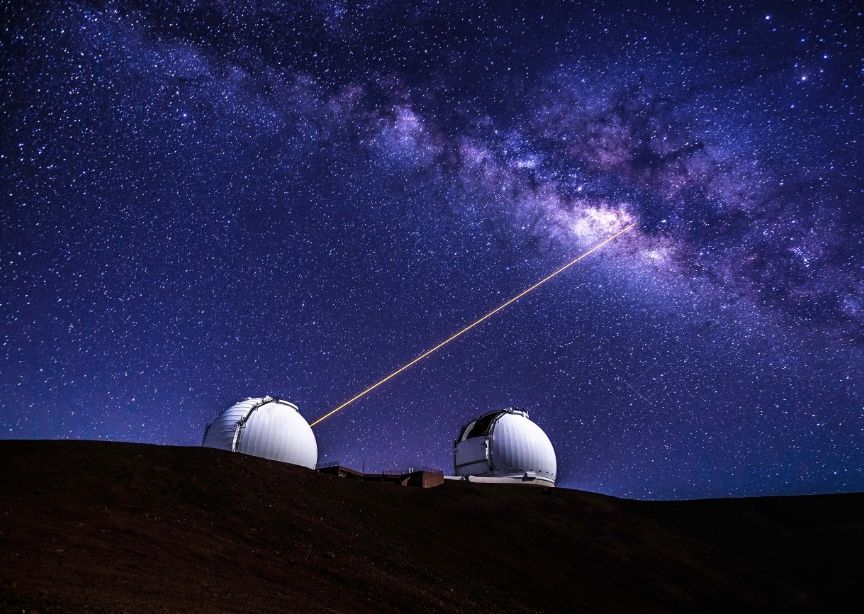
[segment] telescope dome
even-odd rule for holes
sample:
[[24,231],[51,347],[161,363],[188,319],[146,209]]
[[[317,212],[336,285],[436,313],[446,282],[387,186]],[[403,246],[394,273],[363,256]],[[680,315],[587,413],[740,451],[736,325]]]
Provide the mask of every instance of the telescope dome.
[[261,398],[249,398],[233,405],[217,416],[206,428],[202,445],[293,464],[314,469],[318,458],[317,443],[312,429],[299,412],[298,407],[290,402],[268,396]]
[[554,484],[557,470],[557,462],[554,449],[548,437],[542,429],[529,419],[526,412],[513,408],[489,412],[464,426],[454,444],[454,462],[456,475],[467,476],[542,480]]

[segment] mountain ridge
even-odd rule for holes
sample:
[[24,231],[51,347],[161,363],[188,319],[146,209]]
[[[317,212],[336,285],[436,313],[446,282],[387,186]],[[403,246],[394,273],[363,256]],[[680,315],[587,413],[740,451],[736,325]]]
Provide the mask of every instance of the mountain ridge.
[[856,596],[864,571],[853,562],[864,546],[864,494],[647,502],[571,490],[449,482],[433,490],[354,481],[271,461],[204,448],[79,441],[0,441],[0,515],[0,609],[132,611],[220,610],[225,611],[426,611],[723,610],[739,606],[808,609],[838,605]]

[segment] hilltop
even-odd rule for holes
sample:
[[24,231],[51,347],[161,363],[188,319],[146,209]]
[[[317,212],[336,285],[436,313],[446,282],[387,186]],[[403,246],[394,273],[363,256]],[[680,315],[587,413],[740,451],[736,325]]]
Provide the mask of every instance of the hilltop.
[[637,502],[572,490],[456,483],[430,489],[353,481],[288,465],[211,449],[113,443],[0,441],[0,609],[82,610],[406,611],[508,611],[726,609],[733,607],[825,607],[856,599],[864,570],[856,561],[864,545],[864,495],[850,495],[674,502]]

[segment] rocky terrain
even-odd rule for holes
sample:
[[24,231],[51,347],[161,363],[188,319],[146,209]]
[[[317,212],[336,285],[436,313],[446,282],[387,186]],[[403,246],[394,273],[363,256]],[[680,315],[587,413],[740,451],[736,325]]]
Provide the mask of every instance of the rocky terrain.
[[864,577],[864,567],[857,562],[864,545],[864,494],[677,502],[628,501],[574,490],[454,483],[431,489],[355,481],[278,463],[210,449],[114,443],[51,441],[3,441],[0,448],[0,608],[5,611],[332,611],[609,611],[728,610],[733,607],[820,609],[855,603]]

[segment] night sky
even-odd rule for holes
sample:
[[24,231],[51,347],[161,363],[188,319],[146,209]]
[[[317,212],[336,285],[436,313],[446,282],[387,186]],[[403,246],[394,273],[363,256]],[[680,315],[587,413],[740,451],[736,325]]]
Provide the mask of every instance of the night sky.
[[0,438],[97,438],[197,446],[209,419],[240,398],[269,394],[295,402],[311,421],[631,221],[638,228],[315,429],[322,461],[376,469],[423,465],[451,469],[453,439],[464,422],[486,411],[517,405],[546,431],[558,451],[560,485],[623,496],[666,498],[864,491],[864,15],[854,4],[629,3],[598,5],[441,2],[184,2],[151,8],[154,3],[0,2]]

